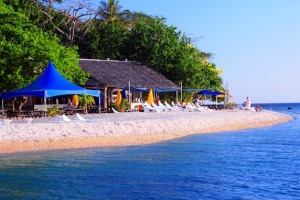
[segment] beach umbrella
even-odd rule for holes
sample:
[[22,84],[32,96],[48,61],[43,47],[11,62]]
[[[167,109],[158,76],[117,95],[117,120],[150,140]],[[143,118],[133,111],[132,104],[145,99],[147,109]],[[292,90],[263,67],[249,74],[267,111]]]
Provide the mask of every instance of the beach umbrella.
[[119,89],[117,92],[116,103],[116,105],[120,105],[121,101],[121,92]]
[[76,108],[78,106],[79,102],[79,100],[78,95],[73,95],[72,98],[72,106],[73,104]]
[[122,99],[127,99],[127,96],[126,91],[127,90],[123,89],[122,94]]
[[[225,94],[221,94],[216,96],[219,98],[225,98]],[[229,96],[228,94],[229,98],[233,98],[233,96],[229,94]]]
[[154,100],[153,94],[153,90],[151,89],[150,88],[149,93],[147,98],[147,102],[149,103],[150,106]]

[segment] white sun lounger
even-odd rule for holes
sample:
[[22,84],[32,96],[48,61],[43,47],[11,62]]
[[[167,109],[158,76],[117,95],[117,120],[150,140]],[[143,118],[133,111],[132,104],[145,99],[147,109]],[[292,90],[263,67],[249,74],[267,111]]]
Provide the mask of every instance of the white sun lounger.
[[87,119],[83,117],[78,113],[76,113],[76,115],[79,121],[82,122],[99,122],[99,120],[95,119]]
[[62,116],[62,117],[65,123],[66,122],[72,122],[72,120],[68,118],[64,113]]
[[144,112],[155,111],[156,112],[160,112],[160,110],[155,108],[150,105],[149,105],[147,101],[145,101],[143,105],[144,109]]
[[153,101],[152,103],[152,107],[155,109],[162,111],[167,111],[168,109],[163,107],[157,106]]
[[204,106],[196,105],[192,103],[193,106],[196,107],[201,111],[215,111],[209,108]]
[[158,101],[159,107],[165,110],[166,111],[172,111],[172,109],[162,104],[161,101]]
[[165,101],[166,102],[164,102],[166,107],[172,111],[178,111],[181,109],[177,106],[172,106]]
[[111,106],[113,113],[120,113],[112,107]]

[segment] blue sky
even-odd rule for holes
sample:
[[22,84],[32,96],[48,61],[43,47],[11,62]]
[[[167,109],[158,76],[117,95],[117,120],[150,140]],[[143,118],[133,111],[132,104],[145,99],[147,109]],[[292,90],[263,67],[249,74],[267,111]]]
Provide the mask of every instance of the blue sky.
[[176,0],[119,0],[119,4],[125,9],[132,11],[143,12],[149,15],[156,16],[162,16],[166,18],[166,24],[174,26],[183,33],[196,40],[194,45],[199,49],[205,52],[213,53],[214,57],[210,60],[217,65],[217,68],[225,70],[222,75],[224,83],[228,82],[230,93],[235,97],[231,100],[237,103],[244,102],[247,96],[251,97],[252,102],[263,103],[300,102],[300,15],[300,1],[296,0],[194,0],[180,1]]

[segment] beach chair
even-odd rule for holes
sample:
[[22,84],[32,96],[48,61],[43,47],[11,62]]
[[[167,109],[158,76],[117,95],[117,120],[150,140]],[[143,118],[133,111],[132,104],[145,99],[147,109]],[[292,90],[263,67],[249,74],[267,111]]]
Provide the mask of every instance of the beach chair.
[[92,119],[86,119],[83,117],[78,113],[76,113],[76,115],[79,121],[82,122],[97,122],[100,120]]
[[165,110],[166,111],[171,111],[173,110],[168,107],[162,104],[161,101],[158,101],[158,103],[159,107]]
[[64,122],[72,122],[72,120],[68,118],[64,113],[62,116]]
[[160,112],[160,110],[155,108],[150,105],[149,105],[147,101],[145,101],[143,106],[144,108],[144,112],[150,112],[151,111]]
[[113,108],[115,107],[111,107],[111,108],[114,114],[115,113],[120,113],[118,111]]
[[152,103],[152,107],[155,109],[162,111],[167,111],[167,109],[156,105],[153,101]]
[[197,105],[192,103],[193,106],[197,108],[201,111],[213,111],[213,110],[205,106],[203,106]]
[[84,118],[78,113],[76,113],[76,115],[79,120],[80,121],[85,122],[88,121]]
[[175,106],[172,106],[165,101],[166,102],[164,102],[166,107],[172,111],[179,111],[180,110],[179,107]]

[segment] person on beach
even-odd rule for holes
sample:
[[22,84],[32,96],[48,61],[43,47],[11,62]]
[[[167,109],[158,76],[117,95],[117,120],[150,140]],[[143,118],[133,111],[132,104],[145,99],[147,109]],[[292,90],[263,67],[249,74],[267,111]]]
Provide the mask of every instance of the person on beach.
[[201,106],[202,104],[200,100],[198,95],[197,95],[194,101],[195,105],[197,106]]
[[158,103],[160,100],[159,95],[158,97],[157,95],[154,101],[154,102],[158,107],[159,103]]
[[185,109],[186,108],[186,104],[184,98],[181,103],[181,108]]
[[67,104],[69,110],[70,110],[74,109],[74,107],[69,97]]
[[248,96],[245,102],[244,102],[246,106],[245,107],[246,110],[250,110],[251,104],[251,102],[249,97]]

